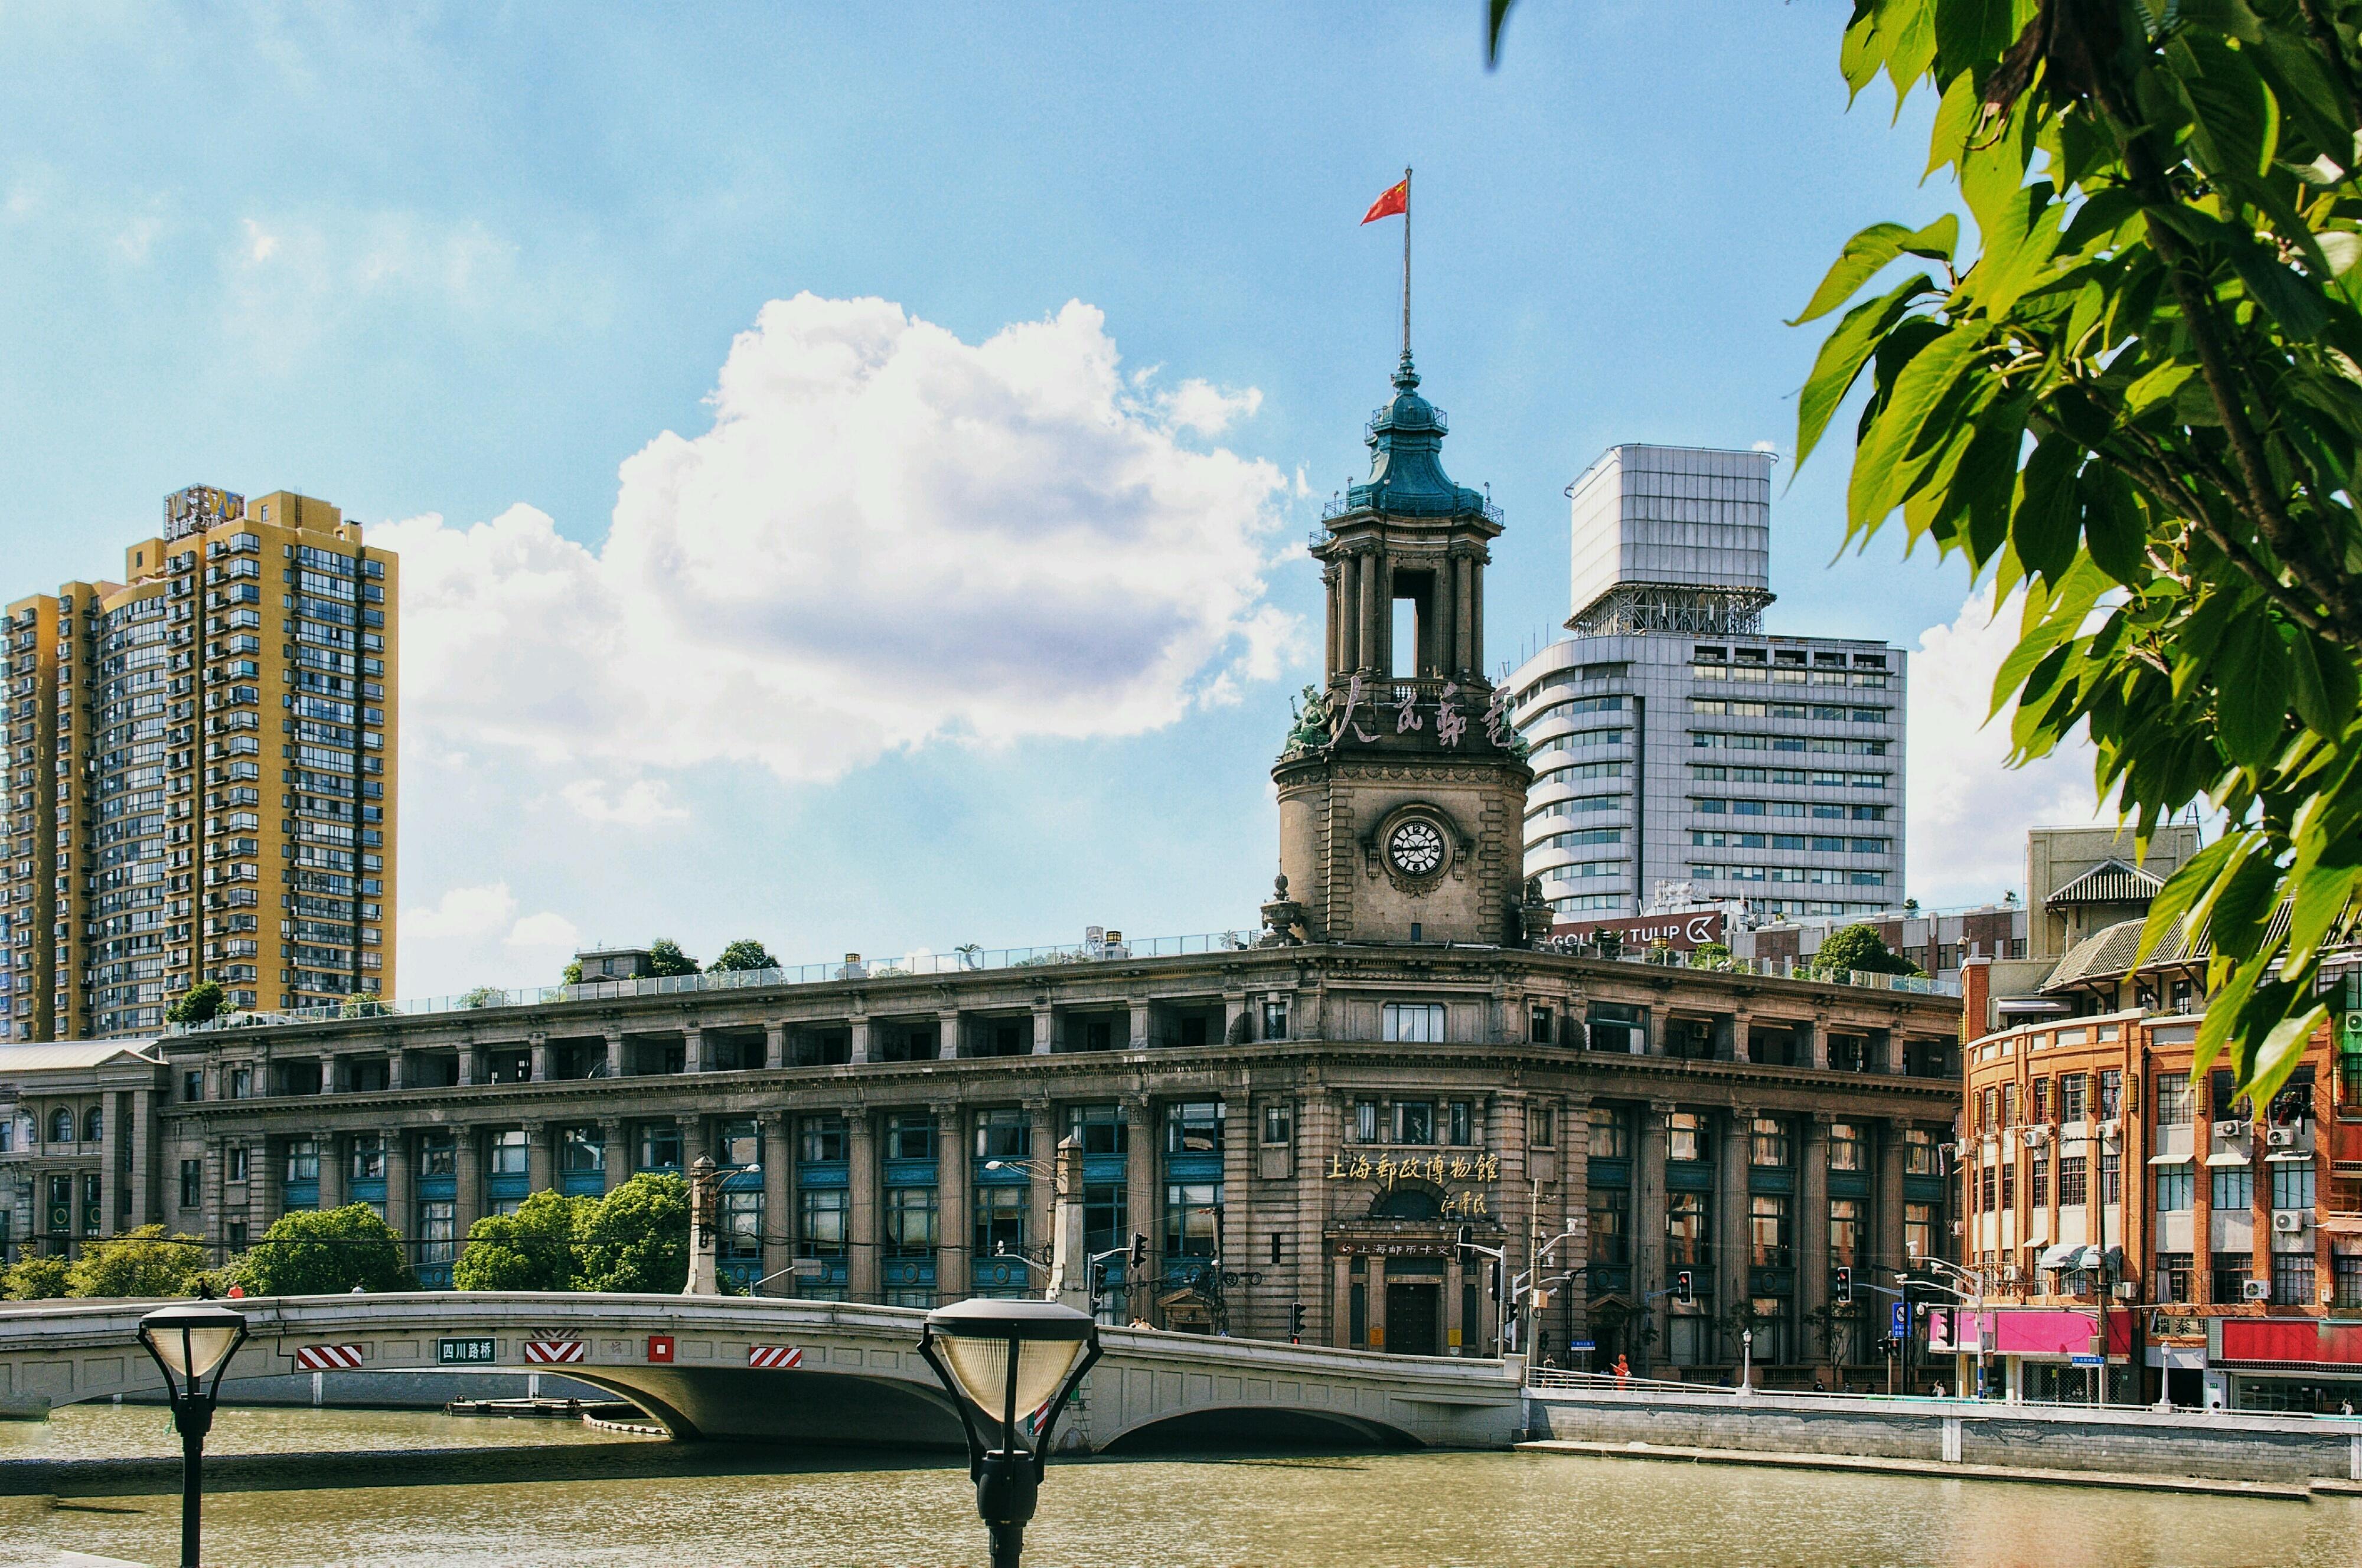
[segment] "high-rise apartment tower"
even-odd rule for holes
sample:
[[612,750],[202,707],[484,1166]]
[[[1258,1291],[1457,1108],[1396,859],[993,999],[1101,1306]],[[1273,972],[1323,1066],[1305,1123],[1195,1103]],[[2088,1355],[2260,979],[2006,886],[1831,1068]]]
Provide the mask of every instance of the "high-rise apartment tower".
[[1861,914],[1893,907],[1904,896],[1904,653],[1874,641],[1768,635],[1771,457],[1761,453],[1628,445],[1611,448],[1572,485],[1573,636],[1544,647],[1507,679],[1536,775],[1526,814],[1525,869],[1566,920],[1636,914],[1654,905],[1745,900],[1756,917]]
[[124,581],[78,581],[8,603],[0,638],[0,1042],[92,1038],[158,1032],[171,1000],[203,980],[220,983],[232,1008],[263,1010],[391,993],[394,962],[396,562],[329,503],[281,491],[254,501],[201,485],[166,498],[162,531],[126,549]]

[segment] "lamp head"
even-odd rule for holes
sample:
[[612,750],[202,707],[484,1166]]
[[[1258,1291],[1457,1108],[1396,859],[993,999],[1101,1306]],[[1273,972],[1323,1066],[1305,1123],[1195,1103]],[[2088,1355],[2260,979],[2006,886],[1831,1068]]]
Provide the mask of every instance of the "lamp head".
[[1098,1354],[1098,1326],[1089,1316],[1053,1301],[979,1297],[932,1311],[925,1320],[920,1349],[954,1400],[970,1437],[973,1461],[981,1463],[979,1417],[1003,1454],[1029,1448],[1038,1473],[1059,1409]]
[[232,1355],[248,1336],[247,1318],[234,1309],[208,1303],[196,1302],[160,1309],[141,1318],[137,1335],[165,1375],[169,1399],[177,1410],[193,1399],[210,1405]]

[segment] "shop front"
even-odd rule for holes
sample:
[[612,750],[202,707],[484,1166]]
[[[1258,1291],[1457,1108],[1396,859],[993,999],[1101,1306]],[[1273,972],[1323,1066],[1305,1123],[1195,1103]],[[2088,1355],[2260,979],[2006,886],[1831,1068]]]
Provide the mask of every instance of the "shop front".
[[2209,1320],[2208,1403],[2243,1411],[2343,1415],[2362,1408],[2362,1321],[2303,1318],[2216,1318]]
[[1982,1309],[1935,1309],[1927,1313],[1928,1354],[1955,1356],[1959,1388],[1973,1396],[2017,1402],[2130,1403],[2137,1397],[2132,1357],[2135,1321],[2127,1310],[2106,1313],[2104,1351],[2101,1311],[2093,1309],[1998,1308]]

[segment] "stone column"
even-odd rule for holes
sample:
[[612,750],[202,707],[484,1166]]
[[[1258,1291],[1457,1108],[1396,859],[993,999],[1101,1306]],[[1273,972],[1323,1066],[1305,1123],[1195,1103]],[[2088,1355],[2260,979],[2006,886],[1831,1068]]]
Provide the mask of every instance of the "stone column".
[[855,1016],[849,1021],[850,1039],[850,1061],[855,1064],[865,1064],[873,1061],[871,1040],[871,1021],[865,1016]]
[[1135,998],[1130,1004],[1129,1036],[1130,1048],[1135,1051],[1146,1050],[1151,1043],[1152,1013],[1150,1001]]
[[322,1212],[343,1206],[347,1190],[347,1135],[336,1132],[323,1132],[317,1136],[316,1144],[318,1154],[318,1206]]
[[1827,1013],[1816,1011],[1804,1030],[1800,1065],[1817,1070],[1826,1070],[1829,1066],[1829,1019]]
[[[1226,1267],[1264,1274],[1266,1280],[1275,1278],[1266,1253],[1257,1254],[1252,1222],[1258,1211],[1252,1194],[1254,1153],[1259,1142],[1259,1130],[1249,1123],[1253,1103],[1242,1082],[1223,1096],[1228,1111],[1220,1123],[1224,1200],[1218,1220],[1218,1249]],[[1286,1336],[1286,1312],[1272,1313],[1266,1307],[1278,1287],[1273,1284],[1242,1286],[1230,1295],[1229,1327],[1232,1335],[1280,1340]]]
[[[1050,1055],[1054,1048],[1056,1012],[1052,1005],[1037,1002],[1032,1009],[1032,1054],[1036,1055]],[[1032,1158],[1048,1158],[1048,1153],[1037,1148]]]
[[938,1154],[938,1236],[936,1283],[938,1304],[948,1306],[969,1296],[972,1276],[968,1243],[974,1222],[970,1185],[971,1156],[965,1116],[956,1100],[935,1103]]
[[1381,623],[1381,592],[1385,569],[1383,558],[1374,547],[1361,552],[1356,558],[1360,594],[1360,622],[1357,668],[1364,672],[1384,670],[1385,648]]
[[1337,657],[1330,673],[1349,676],[1360,668],[1361,578],[1359,557],[1349,551],[1337,558],[1340,580],[1335,602]]
[[530,1081],[539,1083],[551,1081],[554,1076],[551,1059],[551,1051],[546,1032],[535,1032],[528,1038],[530,1070]]
[[782,1273],[790,1267],[793,1256],[790,1180],[793,1162],[792,1117],[783,1110],[766,1111],[757,1118],[763,1189],[761,1228],[761,1276],[770,1281],[756,1293],[783,1297],[794,1295],[794,1280]]
[[[1675,1107],[1672,1101],[1651,1099],[1640,1118],[1639,1160],[1634,1173],[1636,1201],[1633,1216],[1633,1295],[1637,1303],[1665,1287],[1667,1120]],[[1662,1297],[1649,1311],[1659,1331],[1654,1347],[1631,1346],[1645,1368],[1653,1365],[1658,1347],[1670,1347],[1670,1309]]]
[[94,1233],[101,1235],[116,1233],[122,1176],[121,1167],[122,1141],[126,1133],[116,1094],[103,1094],[100,1100],[102,1108],[100,1148],[100,1222]]
[[474,1042],[461,1043],[457,1053],[458,1080],[459,1086],[469,1087],[480,1085],[486,1082],[485,1063],[481,1047]]
[[[1031,1176],[1026,1242],[1029,1252],[1045,1248],[1052,1238],[1055,1192],[1054,1175],[1058,1134],[1053,1108],[1047,1099],[1034,1099],[1023,1102],[1029,1123],[1028,1162],[1036,1168]],[[1039,1282],[1029,1280],[1033,1288],[1028,1293],[1039,1295]]]
[[708,1066],[701,1029],[690,1027],[683,1030],[684,1050],[683,1072],[694,1074],[705,1072]]
[[403,1129],[391,1129],[385,1136],[385,1209],[387,1223],[404,1239],[404,1261],[415,1262],[414,1245],[415,1209],[412,1132]]
[[1817,1110],[1803,1119],[1804,1143],[1798,1154],[1798,1187],[1796,1302],[1800,1320],[1811,1333],[1809,1314],[1827,1305],[1830,1275],[1828,1171],[1831,1115]]
[[554,1143],[558,1131],[556,1124],[546,1121],[528,1121],[524,1125],[527,1152],[527,1193],[553,1190],[556,1185],[555,1175]]
[[284,1181],[287,1153],[284,1138],[259,1137],[249,1150],[248,1211],[248,1243],[260,1238],[284,1209]]
[[1453,615],[1455,623],[1454,646],[1460,673],[1463,675],[1481,675],[1475,653],[1473,590],[1475,564],[1473,558],[1463,554],[1455,558],[1453,564]]
[[[1550,1273],[1555,1275],[1584,1269],[1589,1260],[1588,1203],[1588,1170],[1591,1103],[1585,1096],[1570,1096],[1565,1102],[1561,1175],[1565,1215],[1573,1222],[1574,1238],[1561,1244]],[[1588,1315],[1589,1275],[1579,1272],[1575,1276],[1556,1287],[1564,1305],[1551,1313],[1570,1341],[1591,1337]],[[1579,1371],[1583,1365],[1574,1353],[1563,1352],[1562,1364]]]
[[218,1135],[206,1138],[203,1156],[203,1206],[200,1233],[206,1243],[207,1266],[218,1266],[226,1258],[225,1247],[228,1212],[226,1183],[227,1165],[226,1141]]
[[1665,1055],[1664,1029],[1664,1010],[1660,1004],[1650,1002],[1640,1004],[1642,1040],[1641,1055],[1660,1056]]
[[[1223,1043],[1228,1043],[1237,1032],[1241,1021],[1248,1017],[1249,1005],[1244,990],[1231,990],[1224,993],[1224,1025]],[[1247,1033],[1252,1034],[1251,1023]]]
[[[1726,1118],[1723,1155],[1717,1165],[1716,1198],[1716,1309],[1724,1314],[1734,1310],[1752,1295],[1749,1287],[1751,1255],[1750,1197],[1748,1181],[1751,1154],[1751,1128],[1756,1110],[1745,1106],[1732,1108]],[[1740,1352],[1734,1334],[1725,1351],[1735,1360]]]
[[602,1143],[602,1187],[604,1191],[613,1192],[629,1178],[630,1153],[627,1143],[624,1121],[620,1118],[603,1118],[599,1123]]
[[457,1243],[462,1247],[471,1225],[485,1214],[485,1180],[482,1128],[465,1124],[455,1129],[455,1228]]
[[609,1028],[605,1032],[606,1076],[612,1079],[620,1079],[626,1075],[626,1048],[624,1032],[619,1028]]
[[881,1299],[879,1187],[875,1111],[860,1106],[845,1112],[848,1133],[849,1187],[847,1231],[849,1259],[849,1295],[854,1301],[874,1304]]
[[[1871,1261],[1880,1266],[1896,1269],[1905,1268],[1904,1198],[1905,1154],[1904,1131],[1908,1122],[1893,1118],[1883,1122],[1876,1216],[1872,1233],[1876,1239]],[[2054,1242],[2058,1232],[2054,1222],[2048,1233]],[[2055,1164],[2051,1188],[2056,1197]]]
[[[1135,1317],[1153,1320],[1154,1281],[1161,1275],[1164,1245],[1159,1181],[1160,1146],[1152,1099],[1144,1094],[1125,1097],[1122,1104],[1127,1125],[1126,1209],[1129,1230],[1149,1237],[1148,1261],[1131,1283],[1126,1321]],[[1129,1247],[1129,1234],[1120,1239]]]
[[938,1052],[939,1060],[952,1060],[958,1058],[961,1053],[961,1014],[957,1009],[944,1009],[938,1011],[939,1025]]
[[1483,547],[1479,546],[1469,561],[1471,612],[1470,657],[1473,668],[1481,670],[1483,663],[1484,626],[1484,605],[1482,569],[1484,562]]
[[393,1090],[399,1090],[406,1088],[407,1071],[406,1053],[398,1046],[390,1046],[387,1055],[388,1088]]
[[325,1096],[337,1093],[337,1058],[335,1055],[323,1053],[320,1057],[320,1084],[318,1092]]
[[682,1150],[682,1168],[684,1175],[699,1157],[710,1154],[706,1117],[692,1113],[676,1117]]
[[764,1025],[765,1042],[765,1066],[770,1070],[781,1070],[786,1065],[786,1026],[774,1021]]
[[1740,1008],[1732,1013],[1729,1025],[1729,1060],[1739,1063],[1751,1061],[1751,1039],[1752,1013]]

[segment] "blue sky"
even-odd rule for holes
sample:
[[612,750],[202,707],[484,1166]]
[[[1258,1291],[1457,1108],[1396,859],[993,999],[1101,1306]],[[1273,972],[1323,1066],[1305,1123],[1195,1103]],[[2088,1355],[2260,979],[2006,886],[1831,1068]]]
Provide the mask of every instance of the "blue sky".
[[[1276,855],[1266,770],[1317,648],[1318,580],[1295,544],[1364,460],[1359,436],[1395,353],[1399,229],[1355,220],[1407,163],[1418,167],[1415,342],[1428,391],[1453,417],[1446,465],[1507,509],[1489,585],[1489,657],[1508,661],[1567,614],[1566,482],[1615,440],[1792,447],[1794,402],[1820,332],[1784,326],[1848,235],[1875,219],[1926,220],[1950,198],[1919,184],[1926,122],[1878,89],[1846,112],[1837,0],[1526,4],[1487,74],[1475,0],[1464,5],[936,7],[12,7],[0,12],[0,66],[15,99],[0,130],[0,587],[11,594],[108,570],[170,489],[195,481],[328,497],[404,552],[406,592],[402,992],[540,979],[570,940],[674,934],[695,953],[751,933],[785,957],[1071,940],[1087,922],[1166,934],[1250,925]],[[1936,642],[1913,718],[1916,771],[1954,781],[1914,831],[1912,891],[1931,904],[1992,896],[2009,881],[2024,823],[2089,809],[2075,768],[2006,781],[1972,712],[1992,649],[1959,570],[1881,547],[1838,561],[1846,443],[1838,436],[1774,505],[1774,628]]]

